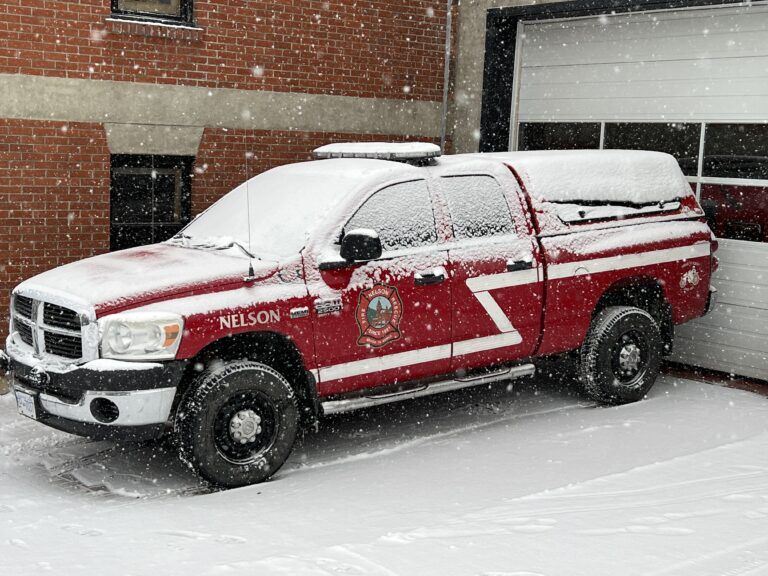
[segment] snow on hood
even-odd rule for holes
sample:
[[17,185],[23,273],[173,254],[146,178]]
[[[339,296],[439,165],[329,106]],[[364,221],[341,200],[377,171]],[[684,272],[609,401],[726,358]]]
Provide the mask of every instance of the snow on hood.
[[[214,284],[241,281],[248,271],[248,259],[231,255],[218,251],[191,249],[164,243],[146,246],[100,255],[65,265],[40,274],[20,284],[15,291],[66,295],[71,301],[79,301],[93,306],[102,313],[106,310],[136,305],[171,295],[179,295]],[[269,277],[276,269],[276,262],[254,261],[254,269],[257,279]]]

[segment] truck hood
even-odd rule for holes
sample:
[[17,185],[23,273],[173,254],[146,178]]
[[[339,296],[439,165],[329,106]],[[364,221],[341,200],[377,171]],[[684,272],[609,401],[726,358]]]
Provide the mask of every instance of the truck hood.
[[[172,297],[190,294],[222,290],[234,283],[241,283],[248,272],[248,258],[230,255],[223,251],[193,249],[167,244],[155,244],[96,256],[62,266],[35,276],[19,285],[14,291],[40,296],[51,295],[61,302],[92,306],[98,316]],[[255,280],[266,279],[277,271],[277,263],[257,260],[253,262]]]

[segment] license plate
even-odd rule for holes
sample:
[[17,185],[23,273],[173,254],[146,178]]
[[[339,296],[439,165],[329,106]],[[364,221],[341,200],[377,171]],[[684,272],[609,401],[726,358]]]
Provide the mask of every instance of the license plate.
[[19,413],[29,418],[36,419],[36,409],[35,396],[19,390],[15,390],[17,405]]

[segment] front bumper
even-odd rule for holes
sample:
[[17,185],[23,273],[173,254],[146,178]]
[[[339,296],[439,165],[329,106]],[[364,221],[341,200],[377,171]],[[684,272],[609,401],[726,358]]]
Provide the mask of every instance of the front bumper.
[[37,420],[52,427],[75,434],[99,439],[110,438],[141,440],[161,436],[169,419],[177,389],[186,367],[186,361],[177,361],[157,363],[142,363],[107,360],[96,360],[64,369],[60,366],[49,366],[17,352],[10,344],[7,351],[8,365],[14,390],[33,396],[36,408]]

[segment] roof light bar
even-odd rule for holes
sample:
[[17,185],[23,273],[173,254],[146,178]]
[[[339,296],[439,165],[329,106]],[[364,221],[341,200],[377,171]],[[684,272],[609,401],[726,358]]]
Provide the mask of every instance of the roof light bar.
[[318,159],[343,158],[360,158],[408,161],[423,161],[441,156],[441,148],[435,144],[420,142],[390,143],[383,142],[366,142],[362,143],[338,143],[326,145],[313,150],[314,157]]

